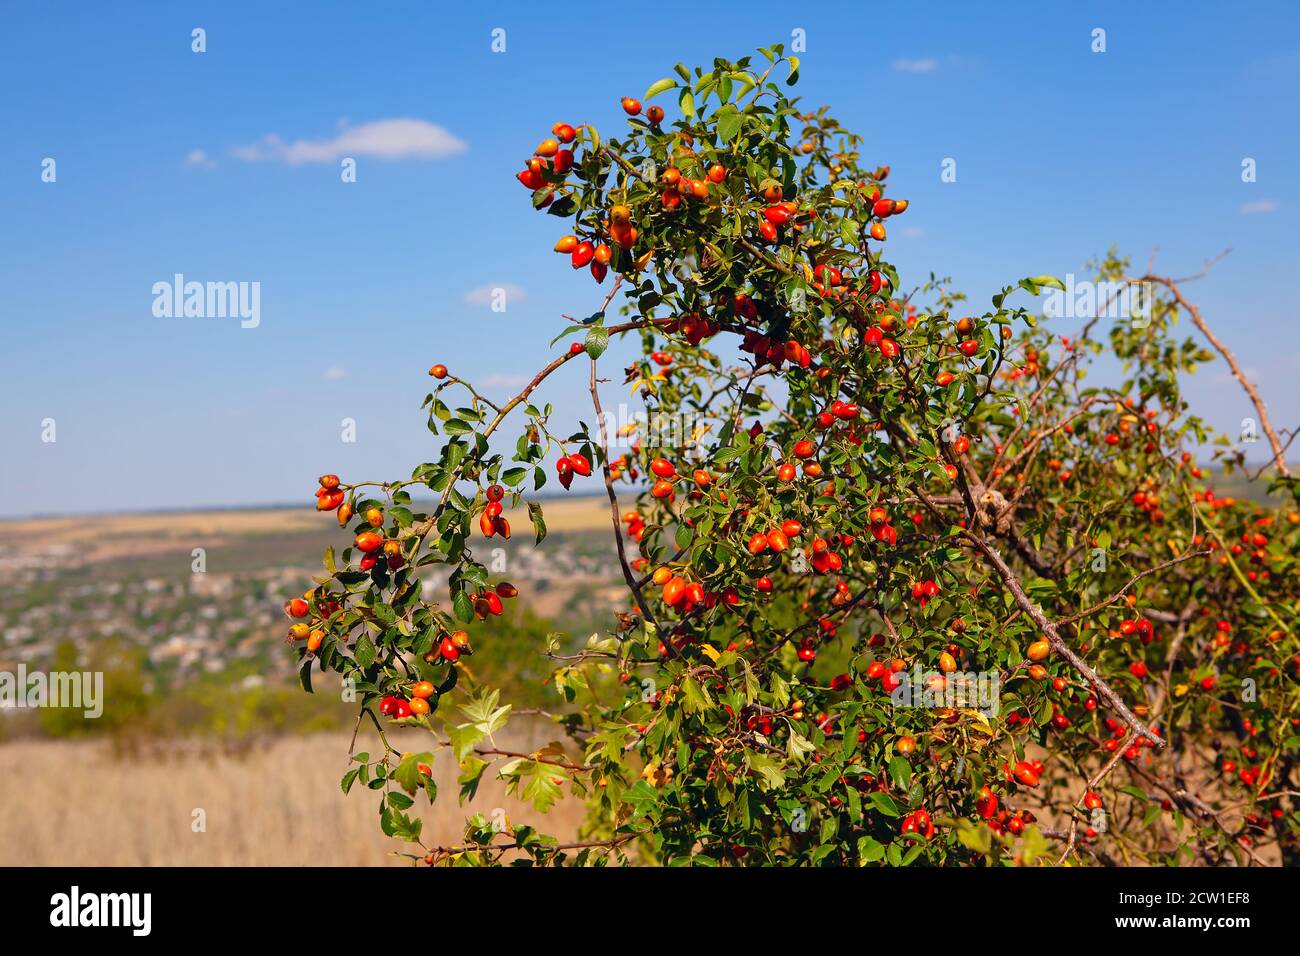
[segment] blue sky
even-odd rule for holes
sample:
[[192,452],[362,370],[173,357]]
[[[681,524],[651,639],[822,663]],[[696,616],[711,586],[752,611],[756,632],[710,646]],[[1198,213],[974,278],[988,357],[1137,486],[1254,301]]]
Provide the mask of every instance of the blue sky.
[[[0,515],[308,501],[321,471],[368,479],[401,477],[434,453],[418,407],[435,360],[503,395],[545,361],[562,312],[586,315],[599,301],[593,284],[550,252],[559,222],[533,213],[512,173],[556,119],[616,129],[620,95],[639,95],[676,62],[703,63],[806,33],[800,94],[867,135],[866,159],[892,165],[892,194],[912,199],[906,220],[892,226],[888,254],[912,284],[935,272],[952,276],[980,309],[1001,285],[1031,274],[1076,272],[1114,243],[1143,265],[1156,246],[1160,271],[1185,276],[1227,246],[1234,252],[1189,291],[1257,379],[1281,427],[1300,424],[1300,329],[1293,283],[1300,260],[1295,211],[1300,208],[1300,8],[1295,3],[1221,4],[921,4],[875,5],[677,4],[553,15],[545,4],[34,3],[7,1],[0,9],[0,305],[5,414],[0,415]],[[156,318],[151,287],[179,272],[194,280],[261,282],[261,325],[244,330],[235,319]],[[1249,409],[1227,375],[1208,372],[1189,386],[1196,411],[1233,431]],[[565,416],[586,413],[581,369],[572,366],[542,393]],[[502,284],[517,290],[504,315],[475,302],[475,291]],[[341,183],[339,156],[356,155],[357,183]],[[357,420],[357,442],[340,442],[342,418]],[[957,159],[957,182],[940,182],[942,160]],[[1241,182],[1242,158],[1257,161],[1257,182]],[[1090,52],[1092,29],[1106,30],[1106,53]],[[191,51],[193,28],[206,30],[206,53]],[[492,53],[492,29],[505,29],[506,52]],[[43,420],[55,420],[57,442],[41,442]],[[44,159],[56,160],[56,182],[42,182]]]

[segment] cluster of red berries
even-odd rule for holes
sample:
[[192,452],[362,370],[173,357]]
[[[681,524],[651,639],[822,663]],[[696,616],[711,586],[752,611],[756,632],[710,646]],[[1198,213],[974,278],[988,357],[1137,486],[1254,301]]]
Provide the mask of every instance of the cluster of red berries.
[[[1224,758],[1220,763],[1220,770],[1226,774],[1236,774],[1241,783],[1246,786],[1266,785],[1271,777],[1267,762],[1263,769],[1247,766],[1238,767],[1234,760]],[[1242,756],[1248,759],[1255,759],[1259,754],[1253,747],[1243,747]]]
[[498,535],[508,540],[511,536],[511,527],[508,519],[503,516],[503,508],[504,488],[498,484],[493,484],[486,489],[485,494],[487,502],[480,516],[480,531],[488,538]]
[[900,686],[902,682],[898,675],[908,667],[906,661],[900,658],[894,658],[888,664],[880,660],[873,660],[868,666],[865,672],[867,678],[880,681],[880,690],[888,695]]
[[503,614],[504,608],[502,599],[513,599],[519,594],[518,590],[514,585],[503,581],[492,588],[476,593],[472,599],[472,603],[476,617],[480,620],[484,620],[491,616],[499,616]]
[[[542,140],[534,154],[525,164],[525,168],[515,176],[525,187],[534,192],[544,188],[558,177],[562,177],[572,169],[574,162],[574,154],[568,147],[576,137],[577,133],[573,126],[561,122],[554,125],[552,129],[553,138]],[[543,208],[553,201],[554,195],[553,191],[545,195],[538,208]]]
[[[831,550],[830,544],[824,537],[818,536],[813,538],[811,545],[803,552],[815,571],[821,574],[828,574],[837,573],[844,568],[844,559],[838,551]],[[852,543],[851,539],[846,541],[847,536],[842,535],[835,537],[839,547]]]
[[1029,761],[1021,760],[1012,765],[1008,763],[1003,766],[1005,777],[1008,783],[1014,782],[1026,787],[1033,788],[1037,786],[1044,771],[1044,765],[1040,760]]
[[635,541],[640,542],[645,532],[646,525],[639,512],[633,511],[628,511],[623,514],[622,519],[623,523],[627,525],[626,532],[629,538]]
[[1118,635],[1126,637],[1137,635],[1144,645],[1149,645],[1154,638],[1154,628],[1152,622],[1144,617],[1135,619],[1126,619],[1121,622],[1118,629]]
[[[378,568],[394,571],[402,567],[405,562],[401,542],[396,539],[386,538],[377,531],[363,530],[354,536],[354,546],[363,554],[358,563],[359,570],[366,571]],[[382,514],[376,509],[370,509],[380,516],[379,520],[382,525]]]
[[904,817],[900,829],[901,834],[916,833],[928,840],[934,836],[935,830],[930,814],[924,809],[918,809]]
[[[379,710],[381,715],[397,720],[413,716],[418,717],[429,714],[436,704],[436,688],[430,681],[422,680],[414,683],[409,689],[409,697],[390,695],[380,699]],[[428,775],[432,772],[423,765],[419,765],[419,772]]]
[[739,351],[754,355],[757,360],[756,367],[761,368],[767,363],[779,370],[786,361],[803,369],[809,369],[812,360],[811,353],[798,342],[792,339],[778,342],[751,329],[745,329]]
[[1151,522],[1157,523],[1163,520],[1165,514],[1159,505],[1159,496],[1154,492],[1136,491],[1132,497],[1133,503],[1144,511]]
[[690,345],[697,346],[705,339],[716,335],[721,329],[720,324],[715,320],[702,317],[695,313],[688,313],[687,315],[676,318],[664,326],[666,332],[679,333],[684,336]]
[[[319,650],[324,640],[325,634],[323,630],[312,627],[309,621],[312,615],[312,600],[319,600],[316,590],[309,590],[301,597],[286,601],[283,606],[286,615],[295,621],[288,630],[287,641],[306,640],[308,653],[314,653]],[[327,618],[340,608],[340,602],[328,598],[319,601],[318,610],[320,619]]]
[[999,809],[997,796],[990,791],[988,787],[982,787],[976,805],[981,817],[986,821],[986,825],[996,834],[1000,836],[1006,833],[1017,835],[1021,834],[1026,826],[1036,820],[1036,816],[1029,810],[1012,811],[1006,808]]
[[924,608],[929,601],[940,593],[939,587],[935,581],[931,580],[922,580],[914,583],[911,590],[912,598],[918,601],[920,607]]
[[775,553],[782,553],[789,547],[790,539],[797,537],[802,533],[802,525],[797,521],[791,519],[782,523],[780,527],[773,528],[764,533],[756,533],[748,540],[747,549],[750,554],[758,555],[770,550]]
[[[886,509],[878,506],[870,509],[868,516],[870,527],[870,533],[875,540],[885,543],[891,547],[895,546],[897,539],[897,532],[891,523]],[[914,597],[926,597],[917,594],[914,585]],[[937,585],[934,592],[937,594]]]
[[560,482],[565,489],[570,488],[575,475],[585,477],[592,475],[592,466],[588,458],[579,453],[572,453],[560,458],[556,463],[556,471]]
[[[1106,717],[1103,723],[1111,736],[1103,742],[1103,748],[1110,753],[1115,753],[1130,733],[1130,729],[1126,725],[1112,717]],[[1154,746],[1152,742],[1145,737],[1138,737],[1124,749],[1123,758],[1132,762],[1138,757],[1141,748],[1148,748]],[[1151,731],[1158,734],[1158,729],[1152,725]]]
[[340,528],[346,525],[352,514],[352,506],[345,501],[346,495],[340,486],[340,478],[332,473],[319,477],[319,487],[316,493],[316,510],[323,511],[336,510]]
[[896,339],[885,334],[880,325],[871,325],[863,333],[863,343],[866,348],[878,350],[885,359],[892,360],[897,358],[901,353],[901,348]]

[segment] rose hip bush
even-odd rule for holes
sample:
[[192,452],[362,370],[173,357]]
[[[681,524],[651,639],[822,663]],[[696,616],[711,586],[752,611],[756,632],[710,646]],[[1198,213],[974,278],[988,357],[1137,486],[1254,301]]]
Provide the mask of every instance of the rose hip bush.
[[[883,256],[887,233],[908,202],[887,194],[888,168],[863,165],[863,139],[787,97],[799,66],[778,47],[693,72],[682,66],[623,107],[618,138],[559,122],[518,175],[538,212],[555,217],[562,261],[591,275],[603,306],[559,332],[554,357],[515,398],[497,405],[439,364],[425,406],[438,453],[402,481],[321,481],[317,500],[352,537],[310,592],[288,605],[307,689],[315,668],[350,680],[379,736],[375,750],[354,753],[341,785],[380,791],[382,828],[430,864],[658,862],[716,864],[1278,863],[1296,858],[1298,493],[1262,401],[1247,387],[1274,453],[1269,506],[1218,495],[1197,462],[1213,452],[1216,471],[1244,467],[1244,456],[1188,412],[1178,380],[1216,356],[1174,328],[1185,312],[1238,369],[1173,279],[1141,278],[1159,292],[1143,320],[1047,331],[1036,317],[1058,280],[1043,275],[1008,284],[982,313],[937,279],[909,287]],[[535,651],[551,660],[557,742],[532,753],[507,753],[495,741],[512,709],[465,667],[469,654],[493,655],[475,627],[527,599],[480,560],[525,506],[537,543],[547,535],[542,505],[530,496],[553,480],[606,493],[629,601],[585,644],[555,634]],[[458,763],[462,799],[489,773],[544,811],[562,797],[586,801],[586,824],[573,843],[474,815],[459,846],[425,846],[414,801],[439,799],[430,768],[441,759]],[[586,365],[592,420],[560,426],[532,392],[568,363]],[[631,441],[606,425],[599,386],[630,387],[648,416]],[[624,370],[601,365],[610,337],[639,338],[643,356]],[[399,754],[383,732],[390,723],[427,729],[427,748]],[[1120,382],[1091,384],[1088,365],[1106,351],[1123,363]],[[445,601],[421,592],[421,571],[439,565],[450,575]],[[1117,290],[1137,281],[1113,254],[1097,270]],[[650,423],[687,422],[670,436]]]

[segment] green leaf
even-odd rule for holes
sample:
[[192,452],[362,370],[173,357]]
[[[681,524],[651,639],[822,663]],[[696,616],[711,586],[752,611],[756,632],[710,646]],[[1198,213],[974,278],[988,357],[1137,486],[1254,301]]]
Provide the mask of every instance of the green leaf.
[[746,704],[751,703],[758,697],[760,689],[760,684],[749,663],[745,658],[740,658],[743,669],[743,685]]
[[467,755],[461,761],[462,772],[458,778],[460,786],[460,802],[464,803],[465,799],[474,799],[484,771],[489,764],[477,756]]
[[878,811],[890,817],[897,817],[901,816],[902,812],[898,805],[890,795],[880,792],[872,792],[867,795],[868,801],[875,806]]
[[869,836],[864,836],[859,839],[857,845],[858,853],[861,859],[865,862],[876,862],[882,859],[885,854],[885,847],[873,838]]
[[361,767],[355,767],[345,773],[340,782],[341,789],[344,794],[349,793],[360,772]]
[[369,669],[374,663],[377,657],[377,651],[369,634],[363,631],[356,641],[353,651],[353,655],[362,669]]
[[1051,854],[1052,846],[1047,839],[1036,826],[1031,825],[1024,832],[1020,848],[1020,852],[1023,862],[1027,865],[1031,865],[1037,859]]
[[588,332],[585,342],[585,350],[592,359],[598,359],[608,346],[609,336],[608,332],[604,327],[594,326]]
[[671,77],[667,77],[655,81],[647,90],[643,97],[643,101],[648,101],[659,94],[677,86],[677,81]]
[[682,683],[683,695],[683,709],[690,714],[699,713],[707,709],[712,703],[707,693],[702,687],[698,681],[691,677],[686,677]]
[[910,765],[907,760],[900,756],[892,758],[889,762],[889,769],[891,777],[900,789],[906,790],[910,783],[912,770]]
[[730,105],[718,111],[715,117],[719,136],[721,140],[728,143],[735,140],[743,128],[746,116]]
[[988,827],[975,824],[968,820],[959,819],[956,824],[957,836],[960,843],[970,849],[983,854],[990,853],[992,844],[992,832]]
[[470,701],[458,708],[469,718],[469,722],[485,735],[489,736],[502,727],[508,719],[511,709],[511,705],[498,706],[499,690],[490,690],[480,689],[471,697]]
[[472,621],[474,617],[474,613],[473,604],[467,592],[463,590],[458,590],[453,597],[453,608],[456,618],[463,623],[468,623]]
[[[393,775],[393,779],[406,791],[413,794],[422,786],[426,778],[418,771],[418,765],[422,763],[432,767],[435,758],[432,752],[409,753],[402,757]],[[405,809],[410,806],[409,802],[404,806],[397,809]]]
[[585,323],[569,325],[553,338],[549,344],[553,346],[561,339],[573,332],[580,331],[589,327],[589,323]]
[[695,115],[695,104],[693,95],[688,88],[682,88],[679,98],[679,107],[684,117],[688,119],[693,119]]
[[1041,275],[1039,276],[1031,277],[1029,281],[1040,287],[1048,287],[1057,289],[1061,291],[1066,291],[1066,287],[1060,279],[1050,275]]
[[417,842],[420,836],[423,821],[419,819],[412,820],[399,811],[386,809],[381,816],[381,828],[386,835],[405,842]]
[[553,765],[537,762],[532,765],[532,771],[521,793],[523,799],[530,801],[539,812],[548,812],[563,794],[562,787],[570,778],[566,771]]
[[804,754],[815,751],[816,747],[804,737],[791,729],[787,744],[787,751],[791,759],[796,760],[800,760]]
[[772,758],[762,754],[752,752],[745,755],[751,769],[760,775],[760,788],[766,791],[779,789],[785,786],[785,776]]
[[448,727],[447,731],[452,747],[453,753],[457,760],[463,763],[469,759],[475,748],[485,735],[474,724],[462,724],[455,727]]
[[528,510],[530,519],[536,534],[536,543],[540,544],[546,536],[547,530],[541,506],[535,502],[528,502]]

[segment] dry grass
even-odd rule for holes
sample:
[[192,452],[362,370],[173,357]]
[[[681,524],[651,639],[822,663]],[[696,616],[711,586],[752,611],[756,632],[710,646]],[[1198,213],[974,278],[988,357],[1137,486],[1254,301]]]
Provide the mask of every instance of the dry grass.
[[[33,865],[157,866],[390,865],[405,863],[391,855],[400,845],[382,835],[378,825],[378,794],[356,788],[346,797],[337,784],[347,766],[348,734],[273,739],[241,756],[215,753],[199,744],[169,743],[167,752],[120,758],[105,743],[92,741],[24,742],[0,745],[0,866]],[[567,798],[545,817],[505,795],[504,786],[486,773],[476,799],[459,808],[456,766],[445,752],[434,767],[440,797],[432,809],[422,796],[416,806],[423,818],[426,845],[461,843],[464,819],[475,812],[490,816],[494,808],[504,808],[511,823],[530,823],[563,838],[574,836],[583,811],[580,801]],[[527,737],[518,732],[511,741],[497,740],[503,748],[529,751],[543,745],[550,736]],[[207,832],[192,832],[193,810],[205,810]],[[413,736],[406,744],[415,749],[421,742]]]
[[175,513],[168,512],[27,519],[4,522],[7,533],[37,536],[43,542],[83,542],[87,535],[111,538],[144,538],[158,536],[166,539],[278,533],[313,530],[325,520],[308,505],[300,509],[218,510]]
[[[34,541],[37,553],[63,549],[74,550],[85,563],[133,558],[190,549],[198,540],[210,549],[251,537],[278,536],[332,531],[336,528],[331,516],[318,513],[308,503],[299,508],[237,509],[185,512],[169,512],[3,520],[0,525],[13,540],[26,539]],[[546,523],[550,532],[579,532],[611,529],[607,498],[588,495],[573,498],[547,499],[542,502]],[[512,525],[526,537],[531,523],[526,509],[520,508],[507,512]]]
[[[581,497],[542,500],[541,504],[548,531],[552,533],[594,531],[612,531],[608,498],[603,496],[583,496]],[[512,526],[525,533],[530,526],[527,509],[517,508],[507,513]]]

